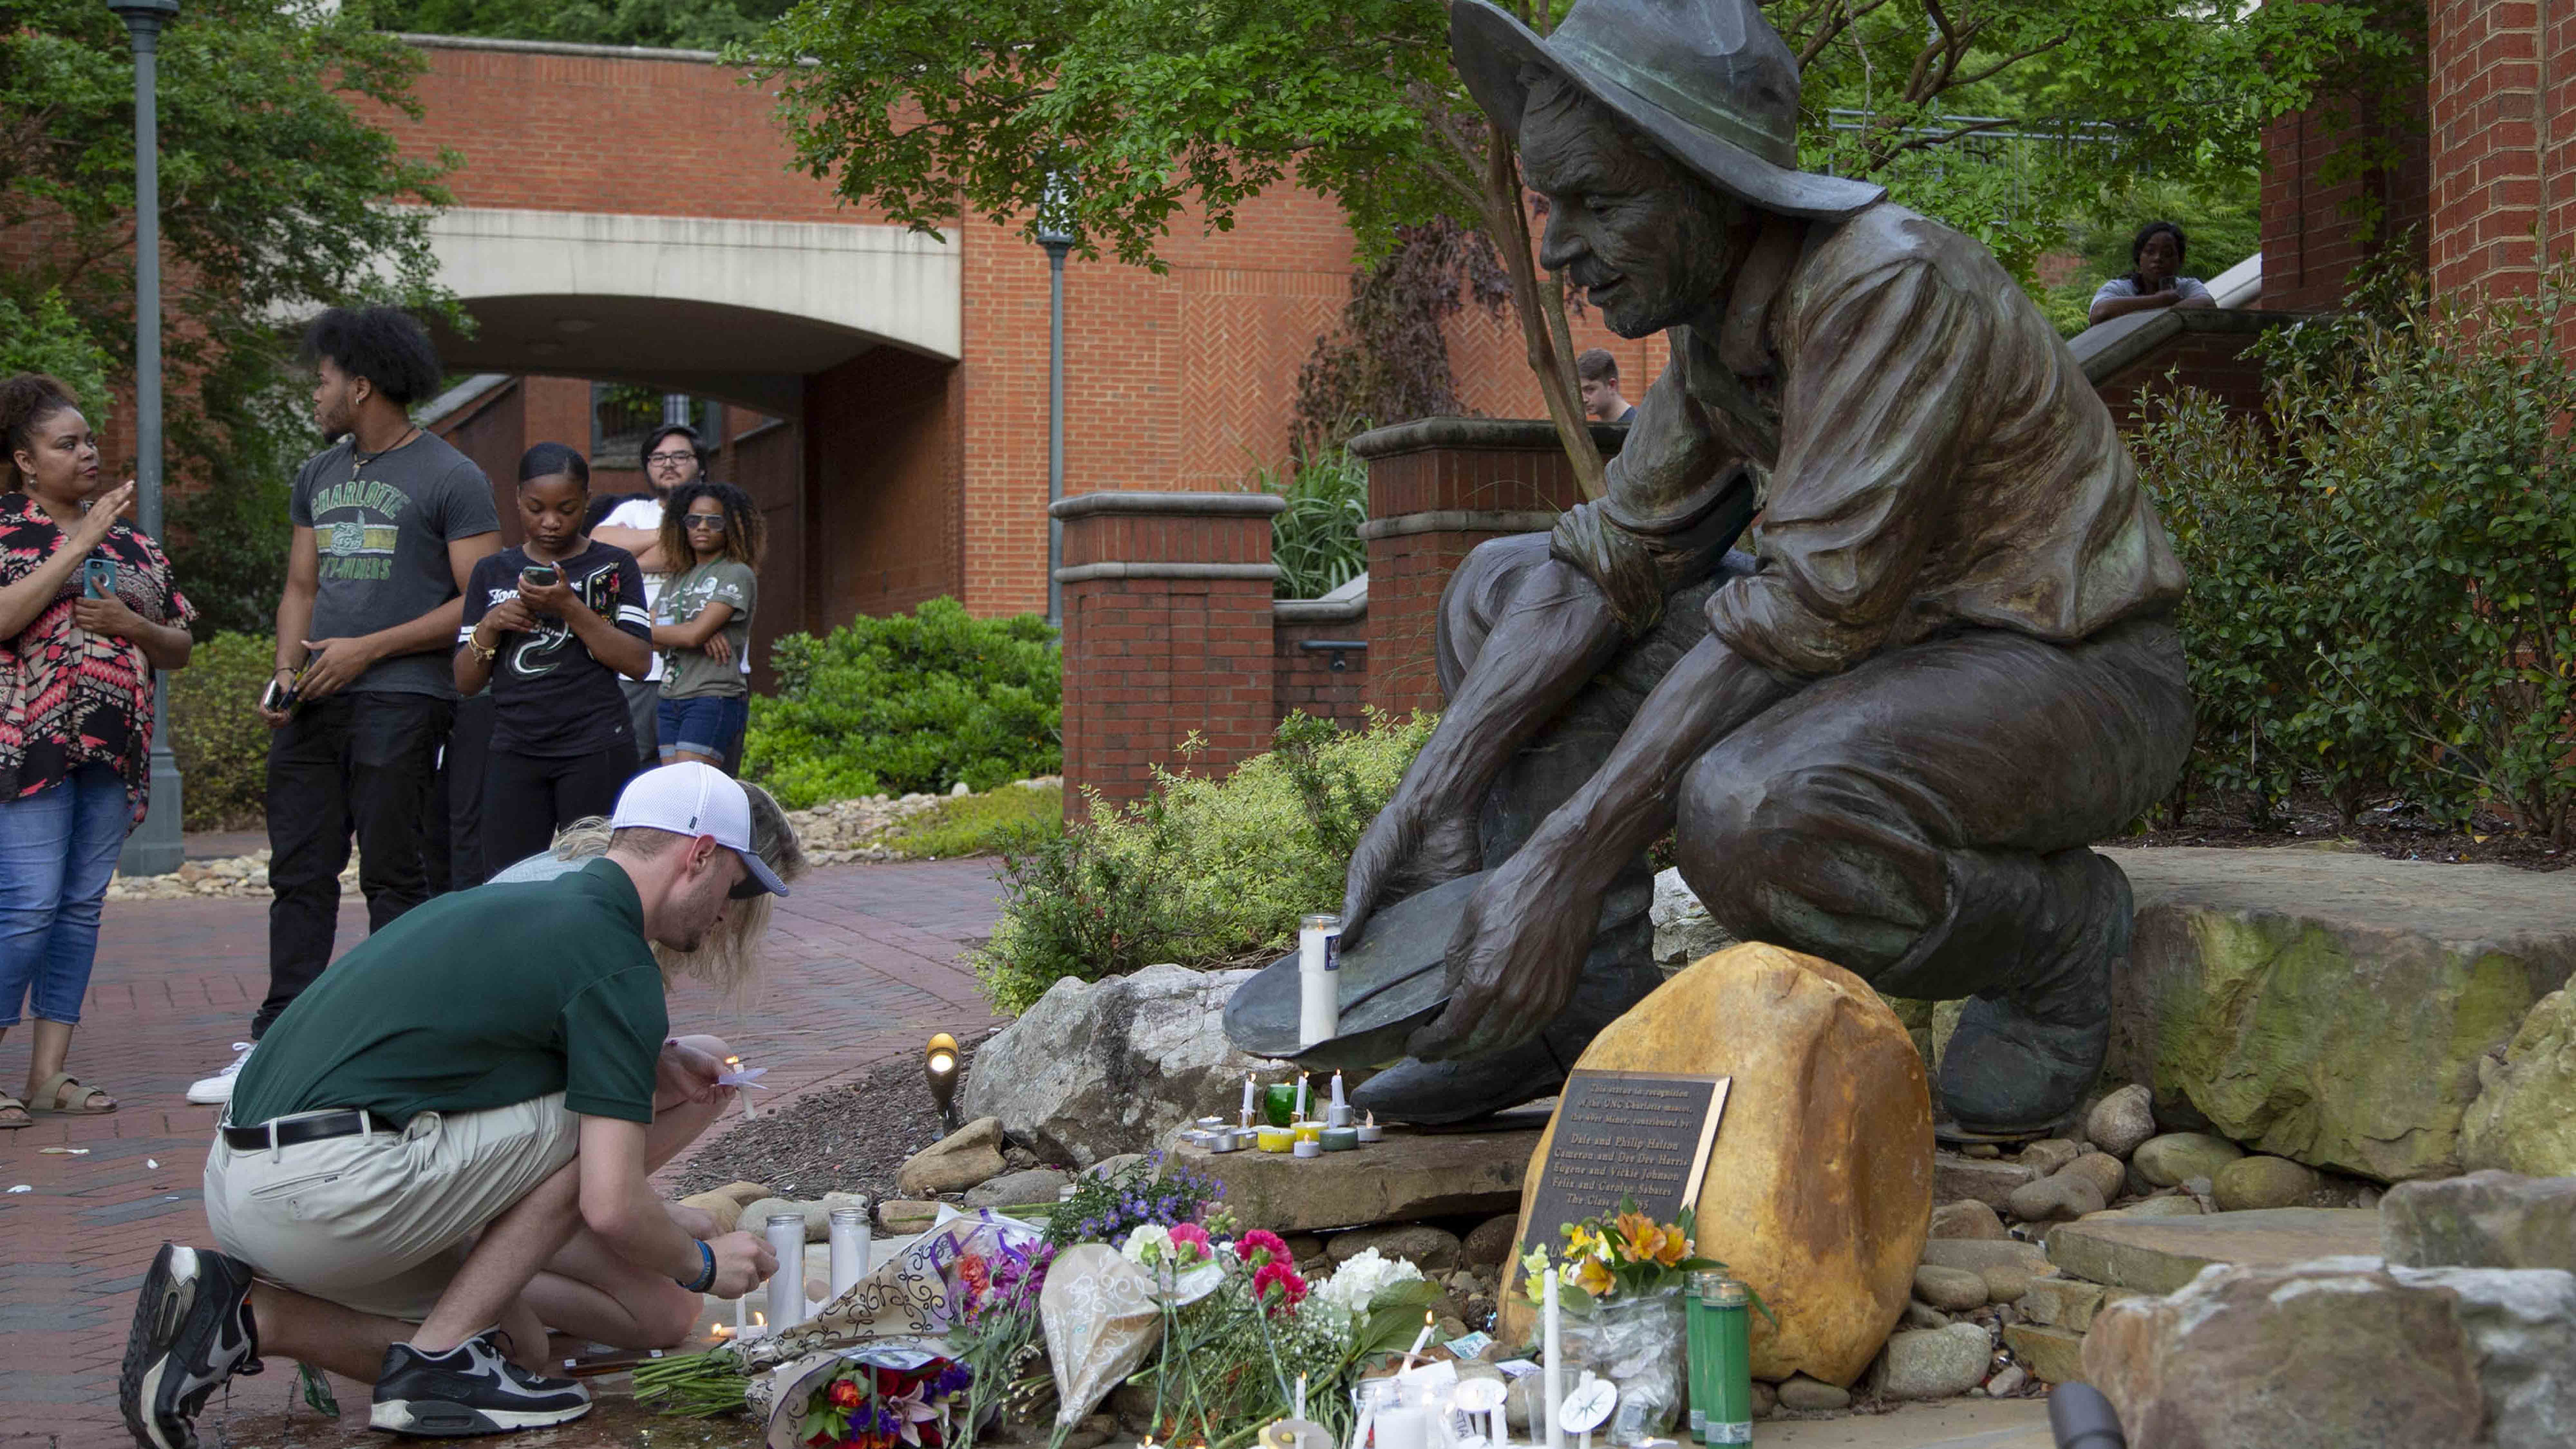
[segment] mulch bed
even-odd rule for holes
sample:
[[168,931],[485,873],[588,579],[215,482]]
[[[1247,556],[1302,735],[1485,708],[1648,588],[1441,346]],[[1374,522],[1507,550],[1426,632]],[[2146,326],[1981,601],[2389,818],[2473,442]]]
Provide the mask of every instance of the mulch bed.
[[[918,1054],[909,1054],[869,1069],[854,1082],[812,1093],[748,1122],[735,1116],[729,1129],[705,1142],[679,1171],[679,1195],[701,1192],[739,1180],[764,1183],[782,1197],[809,1201],[831,1191],[866,1193],[878,1199],[898,1197],[895,1178],[904,1161],[944,1136]],[[961,1045],[961,1069],[970,1072],[979,1041]]]
[[2168,825],[2161,807],[2155,814],[2158,829],[2101,843],[2119,846],[2270,847],[2304,845],[2323,847],[2340,839],[2385,858],[2450,863],[2492,863],[2536,871],[2556,871],[2571,865],[2571,853],[2553,846],[2548,838],[2519,831],[2509,819],[2483,814],[2473,819],[2471,832],[2453,831],[2430,821],[2411,807],[2396,804],[2362,811],[2355,829],[2345,831],[2333,806],[2321,796],[2294,796],[2274,829],[2259,829],[2249,825],[2243,802],[2224,796],[2195,800],[2179,826]]

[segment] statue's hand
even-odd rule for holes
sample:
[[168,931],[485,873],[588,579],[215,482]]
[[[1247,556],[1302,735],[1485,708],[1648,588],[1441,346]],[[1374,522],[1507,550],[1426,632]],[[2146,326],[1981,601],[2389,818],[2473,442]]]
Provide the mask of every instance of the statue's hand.
[[1410,1036],[1407,1051],[1424,1061],[1482,1055],[1524,1042],[1543,1028],[1571,1001],[1599,914],[1598,892],[1584,887],[1576,872],[1549,859],[1545,850],[1527,847],[1494,872],[1469,901],[1445,960],[1450,1001],[1443,1013]]
[[1357,945],[1363,926],[1378,907],[1479,869],[1474,820],[1434,814],[1399,800],[1384,808],[1365,831],[1347,868],[1341,939],[1345,948]]

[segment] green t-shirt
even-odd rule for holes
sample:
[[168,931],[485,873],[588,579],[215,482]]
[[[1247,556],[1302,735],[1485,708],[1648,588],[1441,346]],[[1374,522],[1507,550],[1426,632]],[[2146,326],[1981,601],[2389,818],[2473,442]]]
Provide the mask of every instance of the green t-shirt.
[[657,624],[687,623],[695,619],[710,603],[727,603],[734,611],[721,632],[731,649],[731,660],[720,664],[700,649],[666,649],[666,669],[660,694],[667,698],[733,697],[747,694],[750,619],[756,596],[756,578],[751,567],[729,559],[718,559],[697,565],[669,579],[657,600]]
[[574,1113],[650,1123],[658,1055],[669,1030],[662,978],[645,937],[640,898],[621,867],[597,858],[580,869],[541,883],[489,885],[432,899],[374,934],[330,966],[271,1026],[240,1073],[228,1120],[244,1126],[303,1111],[359,1107],[399,1125],[421,1111],[466,1112],[506,1106],[560,1091]]

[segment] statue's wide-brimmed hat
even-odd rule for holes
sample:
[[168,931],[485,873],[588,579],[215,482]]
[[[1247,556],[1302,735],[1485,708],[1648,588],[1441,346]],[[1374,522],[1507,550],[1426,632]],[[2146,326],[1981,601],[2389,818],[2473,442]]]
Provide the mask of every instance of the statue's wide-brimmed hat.
[[1763,209],[1803,217],[1841,219],[1884,197],[1882,186],[1797,170],[1798,68],[1786,45],[1750,0],[1580,0],[1545,39],[1487,0],[1451,0],[1451,42],[1456,62],[1471,93],[1496,122],[1517,138],[1526,101],[1523,69],[1534,64],[1553,71],[1641,132],[1708,182]]

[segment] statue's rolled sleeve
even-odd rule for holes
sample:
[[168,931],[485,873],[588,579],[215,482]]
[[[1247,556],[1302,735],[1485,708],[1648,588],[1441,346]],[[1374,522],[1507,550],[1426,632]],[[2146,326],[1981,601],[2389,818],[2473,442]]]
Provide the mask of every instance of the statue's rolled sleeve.
[[1783,674],[1811,677],[1842,672],[1902,638],[1923,555],[1953,512],[1960,437],[1989,362],[1981,311],[1945,283],[1934,266],[1914,261],[1853,281],[1839,297],[1823,299],[1795,345],[1804,366],[1793,365],[1782,408],[1785,429],[1760,538],[1761,571],[1718,590],[1707,604],[1713,634],[1737,652]]

